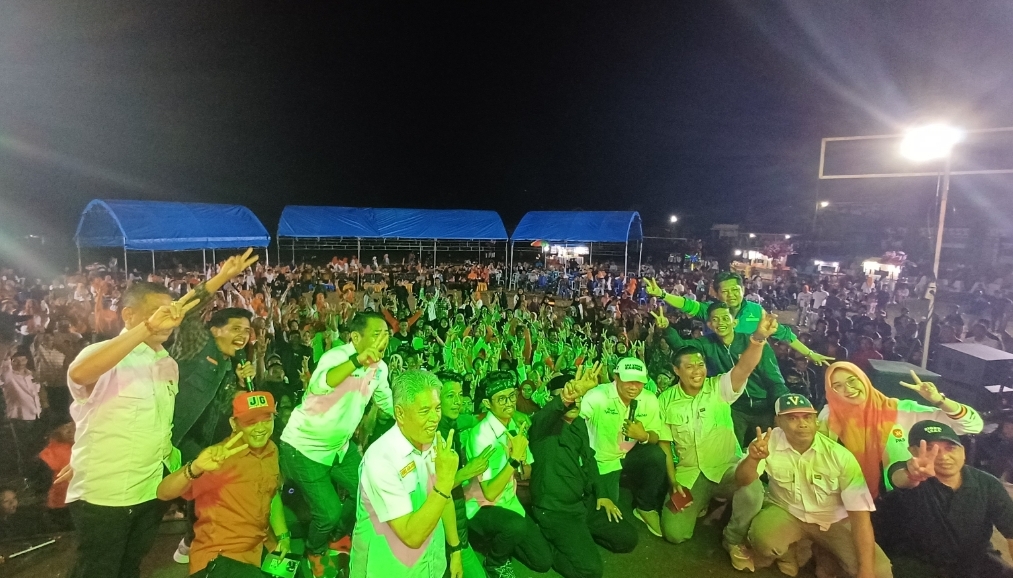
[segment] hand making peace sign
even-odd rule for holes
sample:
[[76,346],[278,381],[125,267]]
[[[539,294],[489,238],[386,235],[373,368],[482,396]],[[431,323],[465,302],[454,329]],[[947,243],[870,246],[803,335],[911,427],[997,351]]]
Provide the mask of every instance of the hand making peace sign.
[[651,311],[650,314],[655,320],[656,327],[659,329],[664,329],[668,327],[670,323],[665,315],[663,306],[659,306],[657,313]]
[[147,319],[146,326],[149,330],[154,332],[167,331],[179,326],[186,314],[201,302],[194,299],[196,292],[191,291],[179,299],[170,303],[169,305],[160,307]]
[[927,447],[927,442],[923,439],[918,447],[913,453],[913,457],[908,460],[906,465],[908,477],[912,482],[919,483],[935,476],[934,462],[940,450],[938,445],[934,446],[930,451]]
[[194,475],[198,476],[207,471],[214,471],[220,468],[223,463],[230,457],[247,449],[249,444],[243,444],[233,447],[242,437],[242,432],[237,432],[234,436],[224,443],[211,446],[202,451],[196,459],[191,463],[191,470]]
[[945,396],[940,393],[935,385],[931,382],[922,382],[913,369],[910,372],[914,382],[913,384],[900,381],[901,385],[916,392],[932,405],[937,405],[945,400]]
[[230,279],[239,275],[259,259],[259,255],[255,255],[251,256],[254,248],[250,247],[241,255],[235,255],[227,259],[222,265],[220,270],[220,274],[225,275]]
[[665,292],[657,283],[655,279],[651,278],[645,278],[645,290],[648,295],[656,297],[662,297]]
[[756,438],[748,445],[748,453],[749,457],[758,460],[766,459],[769,455],[769,439],[772,432],[772,428],[768,428],[765,434],[760,427],[756,427]]

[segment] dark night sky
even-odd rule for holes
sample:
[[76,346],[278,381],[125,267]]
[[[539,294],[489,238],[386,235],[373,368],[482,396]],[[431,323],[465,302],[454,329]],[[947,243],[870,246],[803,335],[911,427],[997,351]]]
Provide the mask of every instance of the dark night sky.
[[[0,225],[8,238],[31,232],[70,236],[85,202],[96,197],[233,202],[249,205],[273,231],[283,204],[487,208],[498,210],[509,227],[531,209],[639,209],[649,224],[672,211],[695,223],[761,218],[786,223],[820,197],[849,196],[853,189],[816,183],[819,141],[824,136],[894,132],[919,116],[942,115],[970,127],[1013,126],[1013,4],[1008,1],[759,1],[377,3],[263,3],[223,1],[191,3],[7,0],[0,4]],[[1009,194],[1009,182],[965,182],[965,194]]]

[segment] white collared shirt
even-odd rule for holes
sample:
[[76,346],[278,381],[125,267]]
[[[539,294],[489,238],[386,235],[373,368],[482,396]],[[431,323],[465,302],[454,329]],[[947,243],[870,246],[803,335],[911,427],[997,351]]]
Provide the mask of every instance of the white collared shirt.
[[309,459],[328,466],[332,465],[336,458],[343,459],[349,443],[362,418],[370,398],[374,399],[380,410],[389,415],[393,414],[392,394],[388,380],[388,368],[383,360],[372,366],[355,369],[348,377],[335,387],[328,386],[326,379],[327,373],[357,354],[353,343],[349,343],[323,353],[312,376],[302,402],[295,408],[281,436],[281,440],[290,445]]
[[[622,430],[630,409],[620,399],[615,382],[598,385],[583,396],[580,412],[580,416],[586,420],[591,446],[595,451],[600,474],[605,474],[623,469],[621,461],[638,442],[625,440]],[[660,435],[663,428],[657,396],[645,388],[636,398],[637,406],[634,421],[640,421],[646,430]]]
[[32,421],[38,419],[41,413],[41,404],[39,396],[40,384],[34,380],[33,375],[29,372],[25,374],[15,373],[12,368],[11,360],[7,359],[0,368],[0,386],[2,390],[6,406],[6,418],[14,420],[23,420]]
[[719,483],[728,469],[735,466],[743,455],[735,434],[730,405],[741,396],[745,388],[735,392],[732,386],[731,373],[727,372],[718,376],[706,378],[699,392],[694,396],[687,395],[680,385],[674,385],[661,394],[659,401],[661,418],[665,425],[659,435],[660,440],[674,443],[679,460],[676,469],[676,481],[683,487],[692,488],[701,473],[710,481]]
[[418,511],[422,507],[435,483],[435,464],[434,451],[431,445],[420,451],[405,438],[399,426],[395,425],[372,444],[365,453],[360,468],[360,478],[357,505],[357,520],[353,531],[350,558],[350,577],[361,578],[383,576],[414,578],[442,578],[447,566],[444,530],[442,519],[437,524],[433,532],[419,548],[413,549],[404,544],[389,525],[390,521]]
[[[497,498],[491,501],[486,498],[481,487],[481,482],[485,482],[493,479],[508,466],[509,458],[507,431],[519,432],[519,428],[513,418],[506,427],[489,411],[483,420],[464,433],[463,446],[469,460],[473,459],[491,445],[495,448],[488,459],[488,467],[482,475],[464,482],[463,487],[466,498],[466,515],[470,519],[484,506],[495,506],[505,508],[525,517],[525,511],[516,495],[516,476],[510,480]],[[533,455],[529,447],[524,462],[530,465],[534,463]]]
[[[142,342],[123,358],[114,368],[100,376],[90,395],[84,386],[73,382],[68,375],[68,386],[73,397],[70,413],[76,424],[76,433],[70,463],[74,473],[67,492],[67,502],[82,500],[94,505],[120,507],[136,505],[156,498],[156,490],[162,478],[163,464],[167,465],[172,455],[171,434],[175,397],[178,391],[179,372],[177,363],[164,348],[156,351]],[[83,359],[106,343],[100,342],[86,347],[77,358]]]
[[758,474],[765,470],[769,473],[768,498],[803,522],[817,524],[824,532],[834,523],[847,517],[849,511],[875,511],[874,503],[857,460],[851,452],[821,433],[816,434],[813,445],[802,455],[791,446],[781,428],[774,428],[769,441],[769,457],[758,464]]

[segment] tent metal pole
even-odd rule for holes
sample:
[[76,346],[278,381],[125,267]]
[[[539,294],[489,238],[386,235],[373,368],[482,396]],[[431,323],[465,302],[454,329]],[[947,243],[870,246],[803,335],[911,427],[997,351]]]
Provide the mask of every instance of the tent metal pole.
[[296,263],[295,252],[295,243],[293,242],[291,250],[292,256],[292,264],[294,268]]
[[508,287],[512,289],[514,288],[513,278],[514,278],[512,269],[514,264],[514,244],[512,241],[510,244],[510,255],[509,259],[510,265],[510,270],[508,271],[509,279],[508,283]]
[[434,238],[433,244],[434,252],[434,273],[437,266],[437,242]]
[[81,248],[79,243],[76,243],[77,247],[78,261],[79,269],[78,267],[78,271],[79,275],[81,273],[83,269],[82,265]]
[[641,275],[642,271],[642,257],[643,241],[641,240],[639,244],[638,268],[637,275]]
[[207,268],[206,249],[202,249],[203,269],[203,273],[205,276],[205,280],[209,277],[207,273]]
[[124,245],[124,262],[125,282],[129,288],[130,282],[130,278],[128,264],[127,253],[127,249]]
[[152,262],[152,274],[154,275],[156,271],[155,256],[155,252],[151,250]]
[[217,264],[216,256],[216,252],[215,249],[212,249],[212,263],[214,268]]
[[592,264],[593,260],[593,242],[589,242],[588,264],[589,266]]
[[266,267],[270,266],[269,255],[269,247],[265,245],[265,267]]
[[628,276],[628,239],[625,244],[624,259],[624,277]]
[[357,259],[359,263],[359,267],[361,268],[362,267],[361,262],[362,262],[361,253],[361,238],[357,238]]
[[281,238],[277,239],[276,254],[277,259],[276,260],[279,266],[280,266],[282,262],[280,254],[281,252]]

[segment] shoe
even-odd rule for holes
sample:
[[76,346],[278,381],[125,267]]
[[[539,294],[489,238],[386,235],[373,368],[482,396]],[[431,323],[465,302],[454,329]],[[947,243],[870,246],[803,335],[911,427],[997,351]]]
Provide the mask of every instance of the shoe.
[[306,554],[306,560],[310,575],[314,578],[337,578],[337,569],[333,557],[326,553],[324,554]]
[[350,536],[345,536],[329,543],[329,552],[332,554],[349,554],[351,546]]
[[723,541],[723,546],[729,554],[732,566],[735,570],[744,571],[755,572],[755,567],[751,552],[744,544],[736,544],[732,545]]
[[510,560],[507,560],[504,564],[496,565],[490,563],[488,557],[483,564],[483,566],[489,578],[517,578]]
[[662,534],[660,526],[660,517],[656,511],[645,511],[634,508],[634,516],[646,525],[649,531],[654,535],[658,537],[662,537]]
[[180,542],[172,557],[175,562],[181,564],[188,564],[189,560],[190,546],[186,544],[184,537]]
[[777,564],[778,570],[783,574],[792,578],[798,575],[799,569],[797,561],[793,557],[786,559],[778,559]]

